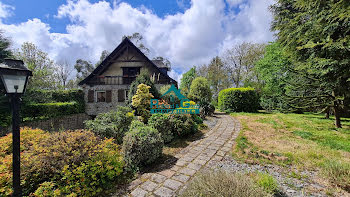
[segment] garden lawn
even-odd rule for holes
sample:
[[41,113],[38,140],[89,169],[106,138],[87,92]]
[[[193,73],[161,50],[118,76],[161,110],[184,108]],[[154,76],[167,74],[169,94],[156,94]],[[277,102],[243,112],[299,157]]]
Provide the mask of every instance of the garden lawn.
[[[259,113],[232,113],[231,115],[238,119],[242,125],[242,129],[234,149],[233,155],[236,159],[250,163],[261,163],[259,164],[270,163],[285,166],[291,165],[294,168],[301,170],[314,170],[319,171],[323,178],[349,192],[350,190],[350,119],[342,118],[342,122],[343,128],[335,129],[334,122],[334,118],[328,119],[324,119],[322,115],[312,114],[295,114],[265,113],[261,112]],[[291,172],[296,176],[295,172]]]

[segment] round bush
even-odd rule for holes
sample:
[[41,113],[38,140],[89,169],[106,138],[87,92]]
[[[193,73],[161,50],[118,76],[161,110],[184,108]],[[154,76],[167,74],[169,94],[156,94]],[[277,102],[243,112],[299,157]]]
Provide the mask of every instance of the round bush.
[[96,134],[101,137],[111,138],[113,137],[119,145],[120,144],[121,144],[125,133],[129,130],[129,127],[131,123],[134,119],[134,115],[132,109],[128,107],[124,107],[118,106],[117,110],[99,114],[94,120],[91,120],[85,121],[85,127],[90,130],[91,130]]
[[123,139],[122,151],[127,165],[135,166],[138,167],[146,165],[154,162],[162,153],[163,144],[163,140],[161,134],[154,128],[150,126],[140,126],[133,128],[127,133]]
[[169,115],[163,114],[153,114],[148,121],[148,125],[153,127],[155,128],[160,132],[165,143],[171,142],[174,137],[173,132],[172,134],[172,129]]
[[228,88],[230,89],[225,89],[219,92],[218,101],[219,108],[221,111],[230,112],[256,112],[259,108],[259,98],[254,88]]
[[191,85],[190,87],[190,91],[189,96],[193,101],[197,102],[201,101],[202,102],[211,102],[212,93],[211,92],[209,83],[207,79],[203,77],[198,77],[193,80]]
[[190,134],[196,133],[198,130],[198,126],[192,117],[188,114],[174,114],[170,115],[170,121],[172,129],[172,133],[176,136],[182,137],[186,136]]

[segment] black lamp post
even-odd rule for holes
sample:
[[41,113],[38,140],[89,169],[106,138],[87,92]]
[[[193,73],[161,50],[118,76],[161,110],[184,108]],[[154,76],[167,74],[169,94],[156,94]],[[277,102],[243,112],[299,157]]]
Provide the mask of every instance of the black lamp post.
[[11,98],[12,119],[13,141],[13,196],[17,197],[21,196],[20,177],[20,126],[19,128],[20,118],[19,114],[20,106],[20,99],[21,95],[25,92],[26,87],[29,76],[32,76],[32,72],[25,67],[23,61],[10,59],[5,59],[0,65],[0,76],[4,85],[7,95]]

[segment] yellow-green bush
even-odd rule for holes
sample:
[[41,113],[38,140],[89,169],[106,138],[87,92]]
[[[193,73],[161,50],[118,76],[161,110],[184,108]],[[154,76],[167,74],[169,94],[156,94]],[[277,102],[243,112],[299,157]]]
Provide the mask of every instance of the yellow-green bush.
[[219,108],[221,111],[232,112],[256,112],[259,108],[259,98],[254,88],[248,88],[231,88],[225,89],[219,92],[218,100],[218,104]]
[[[96,136],[91,131],[69,131],[50,134],[38,129],[35,130],[24,128],[21,132],[22,141],[21,146],[21,161],[22,165],[21,174],[23,195],[31,195],[42,196],[75,196],[96,196],[102,191],[111,187],[113,182],[120,180],[120,175],[123,170],[124,163],[117,144],[113,144],[113,139],[107,139],[103,140]],[[0,138],[1,151],[0,160],[0,195],[6,196],[11,195],[12,191],[11,187],[12,179],[11,165],[12,159],[10,151],[11,147],[11,134]]]

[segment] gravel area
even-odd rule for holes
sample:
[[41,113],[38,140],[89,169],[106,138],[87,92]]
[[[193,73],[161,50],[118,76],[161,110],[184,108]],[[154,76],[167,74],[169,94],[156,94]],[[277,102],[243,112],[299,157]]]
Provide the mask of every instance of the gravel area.
[[[272,165],[263,165],[265,166],[255,164],[255,165],[248,164],[244,163],[239,163],[230,156],[225,156],[221,161],[217,161],[211,168],[215,170],[221,169],[222,170],[226,170],[232,172],[239,172],[243,173],[256,172],[267,172],[275,178],[279,185],[281,193],[276,196],[313,196],[320,197],[327,196],[325,192],[325,186],[318,184],[313,181],[317,176],[317,172],[309,171],[297,172],[303,176],[297,179],[290,176],[291,170],[286,169],[278,166]],[[306,192],[306,187],[311,187],[317,191],[311,192]]]

